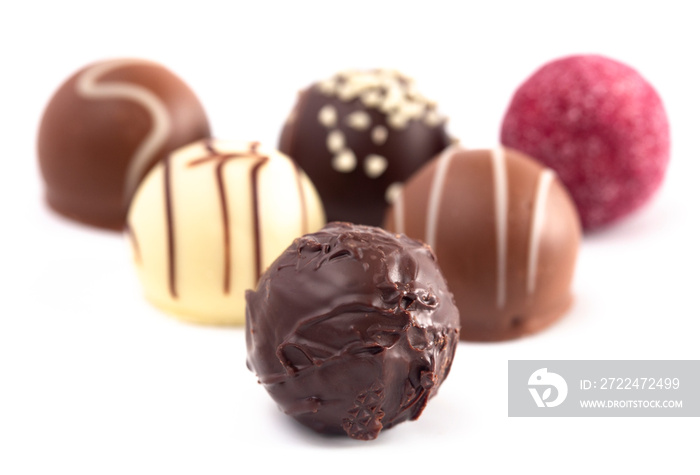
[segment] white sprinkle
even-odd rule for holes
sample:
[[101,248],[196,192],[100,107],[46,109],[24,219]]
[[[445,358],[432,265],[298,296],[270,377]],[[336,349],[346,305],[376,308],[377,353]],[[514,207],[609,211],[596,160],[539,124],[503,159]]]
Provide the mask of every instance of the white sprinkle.
[[397,87],[393,87],[387,89],[384,100],[380,107],[383,112],[388,113],[393,109],[401,107],[404,103],[405,99],[403,96],[403,91]]
[[351,172],[356,168],[357,162],[356,158],[353,152],[349,149],[345,149],[333,157],[332,162],[332,168],[339,172],[343,173],[347,173]]
[[361,99],[364,105],[368,107],[375,107],[380,105],[382,101],[382,95],[378,91],[374,90],[370,90],[362,94]]
[[386,141],[388,137],[388,132],[387,128],[381,125],[378,125],[373,128],[371,132],[371,138],[374,144],[380,146],[378,145],[383,145]]
[[426,124],[429,126],[434,127],[441,125],[444,121],[444,117],[437,113],[437,110],[432,109],[427,112],[424,119]]
[[391,204],[395,203],[398,198],[399,198],[402,191],[402,187],[403,187],[402,183],[398,182],[394,182],[388,186],[385,192],[385,199],[387,203]]
[[406,127],[410,117],[406,115],[396,113],[398,114],[391,114],[388,118],[387,123],[393,128],[398,129],[402,129]]
[[345,148],[345,139],[343,133],[337,129],[330,132],[327,138],[326,142],[328,150],[332,153],[337,153]]
[[421,117],[425,112],[426,108],[423,103],[415,102],[405,102],[400,105],[400,110],[402,114],[408,116],[412,118],[417,117]]
[[361,111],[356,111],[347,116],[346,121],[349,127],[358,130],[365,130],[370,127],[371,123],[371,118],[367,112]]
[[388,162],[386,158],[382,156],[374,154],[370,154],[365,158],[364,165],[364,169],[366,174],[371,178],[376,178],[382,175],[387,168]]
[[319,110],[318,117],[319,122],[323,125],[328,128],[335,127],[337,120],[337,115],[336,111],[334,107],[330,105],[326,105]]
[[318,88],[323,94],[327,95],[331,95],[335,94],[336,88],[336,82],[334,78],[333,78],[318,82]]
[[354,87],[354,83],[346,82],[345,83],[339,84],[337,88],[337,95],[341,100],[346,102],[351,100],[355,98],[361,89],[357,87]]

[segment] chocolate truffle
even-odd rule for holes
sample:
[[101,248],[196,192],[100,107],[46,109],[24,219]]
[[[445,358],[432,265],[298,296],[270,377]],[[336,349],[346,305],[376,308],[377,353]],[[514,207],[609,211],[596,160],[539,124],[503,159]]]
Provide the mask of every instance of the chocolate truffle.
[[302,92],[283,129],[279,143],[280,150],[296,160],[307,173],[319,190],[329,221],[347,221],[359,224],[377,225],[381,223],[386,206],[391,200],[398,186],[422,165],[449,145],[450,141],[445,129],[445,119],[438,114],[435,103],[428,100],[417,92],[413,80],[395,71],[383,70],[343,72],[311,86]]
[[433,250],[454,295],[460,314],[463,340],[478,341],[494,341],[511,339],[538,331],[564,314],[571,302],[570,290],[581,233],[578,217],[572,201],[554,172],[516,151],[500,148],[493,150],[466,150],[454,146],[425,166],[407,182],[387,214],[385,228],[426,242]]
[[203,140],[177,150],[151,170],[136,193],[128,216],[127,232],[133,251],[134,262],[147,299],[157,306],[185,320],[209,324],[243,324],[245,312],[244,290],[254,287],[265,268],[298,236],[321,228],[325,222],[320,200],[308,177],[287,157],[274,150],[261,147],[258,143],[243,143]]
[[579,55],[563,58],[546,64],[523,83],[514,94],[502,123],[501,140],[504,145],[520,150],[555,170],[572,195],[578,209],[584,229],[592,230],[615,222],[639,208],[651,198],[662,182],[670,155],[669,124],[661,99],[650,83],[631,67],[611,59],[595,55]]
[[336,222],[328,225],[320,231],[297,239],[268,269],[261,279],[256,290],[247,292],[246,331],[249,367],[283,411],[305,425],[321,433],[346,435],[356,439],[368,440],[376,438],[380,431],[404,421],[417,419],[449,372],[459,337],[459,317],[451,295],[429,248],[421,243],[377,228]]
[[210,135],[209,125],[201,104],[187,85],[171,72],[159,64],[139,59],[117,59],[92,64],[78,71],[61,86],[48,104],[41,122],[38,137],[39,165],[46,185],[46,198],[51,208],[63,215],[86,224],[119,230],[123,227],[130,200],[139,183],[151,167],[174,149]]

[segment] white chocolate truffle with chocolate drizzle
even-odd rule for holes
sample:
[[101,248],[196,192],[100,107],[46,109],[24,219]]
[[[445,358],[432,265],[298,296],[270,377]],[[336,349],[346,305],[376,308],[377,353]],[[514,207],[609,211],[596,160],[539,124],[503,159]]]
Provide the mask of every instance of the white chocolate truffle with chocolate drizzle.
[[310,180],[289,158],[275,150],[262,147],[257,142],[241,143],[206,140],[193,143],[175,151],[149,173],[137,191],[128,215],[126,232],[132,247],[135,266],[147,299],[158,307],[186,320],[200,323],[230,325],[243,324],[245,319],[244,291],[255,287],[259,277],[269,264],[299,236],[320,229],[325,223],[322,205]]
[[472,150],[451,147],[416,173],[397,194],[393,207],[387,212],[384,227],[388,230],[424,241],[433,249],[459,308],[462,328],[459,338],[472,341],[494,341],[511,339],[538,331],[562,316],[571,304],[571,286],[582,228],[575,207],[568,193],[554,173],[523,154],[510,149]]
[[308,174],[318,189],[330,221],[347,221],[360,224],[379,225],[396,188],[421,166],[448,146],[452,142],[445,129],[445,118],[438,113],[436,104],[423,96],[418,92],[412,79],[396,71],[379,69],[367,71],[352,70],[339,73],[302,91],[280,137],[280,150],[294,159]]

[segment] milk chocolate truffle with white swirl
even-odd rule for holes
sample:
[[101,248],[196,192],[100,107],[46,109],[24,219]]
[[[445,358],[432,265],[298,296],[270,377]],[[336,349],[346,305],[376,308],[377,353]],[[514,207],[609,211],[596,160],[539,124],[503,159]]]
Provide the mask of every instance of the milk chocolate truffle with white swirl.
[[51,208],[63,215],[86,224],[120,230],[124,224],[129,202],[139,183],[151,167],[174,149],[210,135],[208,120],[198,98],[183,81],[161,65],[140,59],[116,59],[91,64],[74,74],[56,92],[46,108],[40,126],[38,138],[39,163],[46,187],[46,198]]
[[231,142],[203,140],[178,149],[153,168],[136,192],[128,215],[127,234],[132,247],[135,266],[147,299],[156,306],[182,319],[198,323],[229,325],[243,324],[245,311],[244,291],[254,287],[265,268],[297,237],[320,228],[325,223],[320,200],[309,179],[292,160],[273,149],[268,149],[255,142]]
[[354,439],[368,440],[376,438],[381,431],[404,421],[417,419],[448,375],[459,338],[459,317],[453,300],[431,250],[420,242],[373,227],[333,222],[318,232],[296,239],[265,272],[256,290],[247,292],[246,335],[249,367],[282,410],[303,424],[321,433],[346,435]]
[[536,332],[553,322],[565,313],[572,301],[571,286],[581,233],[579,219],[572,200],[555,173],[522,154],[510,149],[468,150],[452,147],[424,167],[406,183],[384,221],[386,229],[424,241],[432,248],[454,295],[460,313],[462,328],[461,339],[475,341],[494,341],[511,339]]
[[435,103],[425,98],[417,91],[413,80],[395,71],[385,70],[343,72],[313,85],[301,92],[296,105],[289,116],[280,138],[280,150],[296,160],[308,174],[319,190],[329,221],[347,221],[361,224],[380,225],[386,206],[392,199],[399,185],[422,165],[449,145],[451,140],[445,129],[445,119],[438,113]]

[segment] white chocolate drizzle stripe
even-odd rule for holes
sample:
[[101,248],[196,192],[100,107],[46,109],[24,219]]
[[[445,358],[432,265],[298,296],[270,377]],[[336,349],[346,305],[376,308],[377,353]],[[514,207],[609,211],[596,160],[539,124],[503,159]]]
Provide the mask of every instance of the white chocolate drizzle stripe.
[[124,59],[102,63],[89,68],[81,74],[76,83],[76,90],[79,96],[94,99],[124,99],[131,100],[144,107],[150,115],[153,123],[149,132],[137,148],[127,166],[124,191],[125,199],[129,198],[138,185],[141,176],[149,162],[167,140],[171,127],[169,114],[161,99],[144,87],[125,82],[98,82],[100,77],[115,69],[126,66],[143,64],[147,65],[152,63],[144,61]]
[[499,147],[492,151],[491,156],[493,169],[494,185],[495,216],[497,259],[496,278],[496,304],[499,309],[504,307],[506,300],[506,280],[507,258],[507,240],[508,186],[504,152],[503,148]]
[[528,294],[532,294],[536,287],[536,272],[538,260],[539,248],[545,217],[545,212],[548,194],[551,183],[554,177],[552,170],[546,169],[539,174],[535,196],[530,231],[528,256],[527,279],[527,290]]
[[431,247],[434,252],[436,251],[436,236],[440,203],[442,198],[445,179],[447,170],[451,161],[455,154],[455,149],[452,147],[447,147],[438,158],[436,168],[431,185],[428,205],[425,235],[427,244]]

